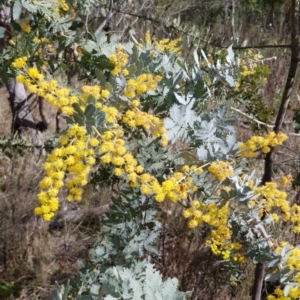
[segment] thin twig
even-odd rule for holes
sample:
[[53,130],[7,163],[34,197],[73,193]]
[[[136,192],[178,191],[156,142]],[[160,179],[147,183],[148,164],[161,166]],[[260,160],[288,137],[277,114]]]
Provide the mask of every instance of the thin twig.
[[233,110],[241,114],[247,118],[255,122],[259,125],[261,125],[271,128],[275,127],[273,126],[275,125],[265,123],[256,119],[256,118],[245,113],[236,108],[232,107],[229,107]]
[[89,33],[88,25],[89,21],[89,17],[87,13],[85,20],[85,28],[87,33]]
[[114,9],[112,8],[113,4],[113,0],[111,0],[109,6],[109,11],[107,16],[103,21],[98,27],[95,31],[95,35],[96,35],[103,30],[103,29],[106,25],[109,20],[115,13],[111,11]]
[[[239,50],[252,49],[256,49],[273,48],[291,48],[291,45],[289,44],[280,44],[278,45],[257,45],[241,46],[238,45],[231,47],[235,50]],[[228,48],[226,47],[221,47],[224,48]]]
[[288,133],[288,135],[298,137],[300,137],[300,134],[299,133],[295,133],[291,132],[292,133]]

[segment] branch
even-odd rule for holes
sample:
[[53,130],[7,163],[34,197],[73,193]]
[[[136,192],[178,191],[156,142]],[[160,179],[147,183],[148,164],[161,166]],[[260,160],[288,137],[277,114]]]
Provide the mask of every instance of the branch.
[[184,11],[189,10],[195,7],[195,8],[199,6],[197,5],[187,5],[187,6],[178,10],[174,12],[170,12],[170,14],[171,16],[176,15],[177,15],[184,12]]
[[235,50],[239,50],[250,49],[256,49],[273,48],[291,48],[291,45],[289,44],[285,45],[287,44],[281,44],[277,45],[259,45],[243,46],[239,46],[239,45],[231,47]]
[[58,110],[56,114],[56,133],[60,133],[62,131],[61,126],[61,112]]
[[38,129],[41,131],[47,130],[48,127],[50,122],[45,112],[46,111],[44,103],[43,97],[38,97],[39,106],[39,110],[42,121],[43,122],[38,123]]
[[292,21],[294,22],[293,27],[292,36],[291,59],[290,66],[288,74],[288,79],[287,77],[285,88],[283,93],[281,102],[275,123],[274,130],[277,133],[280,129],[281,128],[285,113],[288,106],[295,79],[297,69],[299,60],[298,56],[299,54],[299,48],[298,39],[299,39],[297,30],[298,22],[295,21],[298,20],[298,10],[299,0],[292,0],[297,2],[297,7],[295,8],[294,17]]
[[[288,134],[291,136],[300,137],[300,134],[298,133],[292,133],[294,132]],[[297,154],[298,154],[298,153],[297,152]]]
[[268,124],[258,120],[254,117],[247,114],[241,111],[240,110],[233,107],[229,107],[233,110],[241,114],[247,118],[255,122],[259,125],[261,125],[271,128],[275,127],[273,126],[275,125]]

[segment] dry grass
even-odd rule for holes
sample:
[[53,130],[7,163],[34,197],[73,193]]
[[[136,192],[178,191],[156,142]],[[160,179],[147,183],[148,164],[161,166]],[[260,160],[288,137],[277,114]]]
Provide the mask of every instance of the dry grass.
[[[73,276],[77,270],[77,260],[85,258],[89,247],[93,244],[93,234],[99,227],[99,215],[92,211],[92,207],[96,207],[109,203],[110,195],[108,191],[96,192],[91,187],[87,187],[84,197],[84,201],[79,205],[69,205],[62,200],[62,205],[67,211],[60,212],[60,216],[71,209],[91,208],[92,218],[88,216],[73,224],[68,224],[55,229],[49,230],[49,225],[35,216],[33,212],[37,202],[38,184],[43,175],[42,166],[45,157],[38,157],[31,151],[26,151],[21,155],[11,150],[11,157],[4,156],[0,157],[0,299],[52,299],[54,281],[62,283]],[[7,99],[7,94],[3,88],[0,93],[2,103],[0,111],[0,137],[10,137],[11,114]],[[53,124],[47,134],[54,132]],[[33,112],[37,117],[36,108]]]
[[[33,211],[36,204],[36,195],[38,191],[38,183],[42,176],[41,161],[37,162],[32,153],[28,152],[22,157],[16,154],[10,159],[5,157],[1,159],[1,167],[0,220],[0,299],[20,299],[52,299],[53,281],[64,282],[75,274],[77,267],[77,260],[85,258],[89,247],[93,244],[93,232],[100,227],[94,214],[92,222],[88,216],[88,222],[83,219],[78,223],[62,226],[55,230],[49,230],[49,225],[33,215]],[[107,192],[105,199],[89,192],[85,194],[85,201],[81,206],[94,206],[106,203],[109,195]],[[81,209],[73,206],[72,209]],[[82,226],[85,221],[86,226]]]
[[11,133],[11,126],[12,118],[11,111],[9,105],[8,98],[8,94],[5,88],[1,88],[3,89],[0,89],[0,100],[1,104],[0,113],[0,137],[5,136],[5,137],[9,137]]
[[250,299],[249,293],[253,282],[254,265],[249,263],[233,267],[220,262],[220,258],[212,254],[209,248],[205,246],[205,242],[210,234],[210,228],[202,225],[199,230],[192,230],[188,229],[187,222],[181,215],[181,208],[177,206],[177,208],[168,204],[161,218],[163,225],[162,230],[158,244],[161,256],[154,259],[155,264],[165,277],[176,277],[179,281],[179,289],[185,291],[192,291],[192,300],[212,300],[216,299],[233,300],[246,300]]
[[[0,299],[21,299],[52,299],[53,281],[64,282],[75,274],[77,270],[77,260],[85,258],[89,247],[93,244],[93,234],[99,227],[98,216],[94,215],[92,221],[88,216],[76,223],[49,230],[49,224],[34,216],[33,211],[36,204],[36,195],[38,191],[38,183],[42,176],[41,160],[37,162],[31,151],[22,156],[15,155],[10,159],[5,157],[1,159],[1,175],[0,212]],[[88,207],[97,206],[107,203],[109,198],[109,193],[102,193],[101,197],[88,188],[85,194],[85,201],[79,206],[68,208],[77,209],[84,206]],[[65,209],[67,204],[63,203]]]

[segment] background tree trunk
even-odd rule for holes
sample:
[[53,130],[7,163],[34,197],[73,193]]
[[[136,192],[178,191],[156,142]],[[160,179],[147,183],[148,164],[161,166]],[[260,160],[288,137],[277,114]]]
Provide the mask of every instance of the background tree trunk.
[[[25,133],[28,135],[31,140],[32,144],[40,146],[43,144],[41,131],[46,130],[48,123],[46,120],[45,115],[41,113],[42,118],[42,122],[35,122],[33,118],[31,110],[27,100],[28,100],[28,96],[24,86],[22,83],[18,83],[15,78],[9,78],[6,83],[6,86],[9,93],[9,99],[12,115],[11,135],[14,136],[16,132],[20,134]],[[11,1],[7,0],[2,8],[0,8],[0,26],[5,28],[6,32],[5,36],[1,41],[1,46],[6,47],[7,43],[7,39],[11,39],[12,35],[10,23],[11,23]],[[43,99],[39,99],[39,107],[41,112],[43,107],[42,100]]]
[[37,125],[34,120],[29,106],[27,100],[27,93],[23,84],[16,82],[15,78],[11,78],[7,80],[6,84],[9,94],[9,100],[12,113],[12,120],[11,133],[13,137],[16,132],[20,134],[27,133],[31,140],[33,144],[41,146],[43,142],[42,141],[42,136]]

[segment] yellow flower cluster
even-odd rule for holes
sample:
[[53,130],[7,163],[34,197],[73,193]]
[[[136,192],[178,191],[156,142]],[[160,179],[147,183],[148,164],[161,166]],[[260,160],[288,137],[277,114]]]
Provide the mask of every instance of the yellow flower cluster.
[[208,171],[214,175],[219,181],[222,181],[229,177],[233,174],[233,171],[231,167],[230,169],[230,163],[228,162],[220,161],[216,161],[218,162],[214,162],[208,167]]
[[25,85],[27,89],[30,93],[34,93],[43,98],[49,103],[56,107],[60,111],[69,116],[73,115],[74,111],[72,104],[78,102],[78,97],[70,95],[70,90],[67,88],[59,88],[57,81],[53,79],[48,81],[44,80],[44,76],[40,74],[36,68],[29,68],[28,71],[29,80],[22,75],[17,75],[17,80]]
[[48,44],[50,43],[49,39],[45,38],[40,38],[34,37],[33,41],[34,43],[39,45],[40,44]]
[[299,234],[300,232],[300,206],[296,204],[294,204],[291,208],[291,213],[290,220],[293,224],[294,222],[293,232],[297,234]]
[[99,148],[102,155],[100,160],[105,164],[112,164],[114,167],[113,171],[114,175],[119,177],[126,174],[126,175],[130,182],[131,187],[137,187],[138,174],[143,173],[143,167],[139,165],[136,160],[127,150],[125,146],[124,133],[121,128],[114,128],[103,133],[100,137],[102,142]]
[[127,89],[124,90],[124,95],[129,98],[133,99],[136,95],[140,95],[149,91],[155,91],[157,88],[157,83],[161,81],[162,77],[158,75],[155,76],[151,74],[141,74],[135,79],[128,79],[127,82]]
[[[287,267],[291,270],[297,270],[298,274],[298,278],[296,278],[298,283],[300,284],[300,249],[298,248],[293,248],[292,250],[291,248],[288,258],[286,259]],[[299,287],[299,293],[300,291],[300,285]]]
[[288,185],[293,181],[293,179],[292,175],[288,174],[288,175],[283,176],[280,178],[280,182],[281,186],[285,188]]
[[232,259],[234,262],[243,263],[245,262],[246,258],[240,253],[239,253],[242,249],[242,245],[239,243],[235,243],[231,242],[227,243],[224,241],[218,241],[214,239],[210,239],[205,243],[210,246],[212,252],[216,255],[222,256],[223,259],[226,260]]
[[130,127],[135,127],[140,126],[144,128],[146,130],[151,132],[154,137],[161,137],[161,145],[163,146],[167,146],[168,140],[168,138],[166,134],[165,135],[166,130],[163,125],[163,123],[159,118],[155,116],[139,110],[138,108],[132,108],[134,109],[130,109],[125,112],[122,118],[122,122]]
[[[181,47],[177,45],[181,42],[181,38],[176,38],[178,39],[171,40],[168,38],[157,41],[155,37],[153,37],[153,44],[155,47],[159,52],[163,52],[168,51],[173,52],[178,55],[180,55],[181,51]],[[152,45],[152,41],[151,39],[150,32],[149,29],[146,33],[145,42],[146,40],[146,45]]]
[[[130,187],[134,188],[138,186],[142,194],[147,196],[154,195],[155,200],[158,202],[163,202],[166,198],[174,202],[187,199],[188,193],[194,192],[198,189],[193,183],[192,178],[181,172],[174,173],[171,177],[160,184],[158,180],[153,176],[147,173],[143,173],[143,167],[137,164],[136,159],[128,152],[124,146],[123,133],[120,129],[105,132],[101,137],[103,141],[100,146],[100,150],[102,154],[101,161],[105,164],[111,164],[115,167],[113,171],[114,175],[119,176],[126,175],[130,183]],[[190,167],[186,166],[185,170],[192,172],[202,173],[202,169],[195,166]]]
[[[294,247],[290,245],[290,250],[288,256],[286,257],[282,263],[282,267],[285,268],[289,269],[290,273],[293,277],[293,282],[289,282],[292,286],[288,291],[287,295],[285,297],[284,294],[284,290],[279,287],[275,289],[275,290],[272,295],[267,295],[267,300],[296,300],[300,298],[300,249],[298,248],[294,248]],[[280,247],[276,248],[276,252],[280,255],[284,245],[288,243],[282,242]],[[286,272],[285,275],[286,277]]]
[[267,298],[267,300],[295,300],[299,299],[300,295],[300,289],[299,289],[296,284],[295,287],[292,287],[290,288],[287,296],[284,296],[284,292],[283,289],[279,288],[279,287],[275,289],[274,293],[272,295],[268,295]]
[[255,69],[252,68],[247,66],[248,65],[242,65],[241,70],[240,76],[244,77],[255,74],[256,70],[255,72]]
[[273,220],[274,223],[277,223],[280,219],[278,215],[279,214],[273,213],[272,212],[271,216]]
[[249,50],[243,54],[244,58],[244,59],[241,60],[240,74],[236,81],[236,89],[237,93],[242,91],[241,87],[243,81],[246,77],[251,76],[256,74],[259,66],[258,61],[263,59],[263,56],[259,53],[253,54],[253,50]]
[[53,46],[52,44],[48,44],[45,48],[46,48],[47,52],[48,55],[52,55],[56,54],[56,50]]
[[29,25],[25,23],[21,23],[20,26],[23,32],[28,33],[32,32],[31,31],[31,29],[30,25]]
[[263,153],[267,153],[270,152],[271,148],[281,144],[288,138],[284,133],[280,132],[276,133],[272,131],[263,137],[261,136],[254,136],[250,138],[247,142],[239,144],[240,154],[241,157],[245,157],[250,158],[254,157],[256,151],[260,150],[260,148]]
[[[59,206],[58,194],[61,187],[65,185],[68,189],[67,201],[77,201],[81,200],[83,191],[82,187],[87,184],[87,177],[90,171],[90,167],[95,163],[94,150],[99,142],[96,138],[91,138],[86,134],[86,130],[74,123],[67,131],[66,135],[61,137],[59,140],[61,147],[57,148],[48,156],[47,160],[44,164],[44,169],[47,175],[40,181],[39,185],[42,191],[38,194],[39,206],[35,208],[35,213],[38,215],[42,215],[44,220],[48,221],[53,217]],[[63,181],[68,173],[67,180]]]
[[215,228],[211,233],[211,237],[217,241],[221,242],[226,240],[231,237],[231,232],[227,225],[228,215],[229,210],[228,203],[222,207],[220,209],[217,204],[213,203],[209,204],[202,203],[195,199],[192,203],[191,207],[183,211],[183,216],[186,218],[193,218],[189,222],[189,228],[194,228],[200,224],[205,223]]
[[190,172],[201,173],[202,169],[195,166],[190,167],[186,166],[185,167],[182,172],[177,172],[173,174],[170,178],[164,181],[160,184],[157,179],[153,176],[146,173],[140,176],[140,181],[141,185],[140,188],[141,192],[145,195],[149,195],[154,194],[154,197],[157,202],[163,202],[166,198],[170,200],[175,203],[181,200],[186,200],[189,193],[193,193],[197,190],[197,186],[193,185],[193,179],[189,176]]
[[255,199],[257,200],[250,200],[249,203],[250,207],[257,207],[261,209],[261,214],[265,213],[266,212],[270,212],[273,207],[279,207],[284,215],[283,220],[287,222],[290,218],[290,207],[289,203],[286,198],[287,194],[283,191],[278,190],[277,188],[277,184],[274,182],[267,182],[265,185],[257,187],[254,188],[253,191],[256,196],[259,195],[263,197],[259,198]]
[[110,95],[110,93],[108,90],[104,89],[102,89],[99,85],[87,86],[89,85],[85,85],[81,87],[82,94],[81,98],[85,101],[83,102],[87,102],[88,97],[91,95],[95,98],[96,102],[95,106],[98,108],[103,110],[104,106],[103,107],[103,102],[107,100]]
[[[87,177],[90,171],[90,167],[95,163],[95,156],[100,155],[101,163],[113,165],[114,176],[123,176],[128,179],[131,188],[139,187],[143,194],[153,193],[157,201],[162,201],[167,197],[175,201],[186,199],[188,191],[197,189],[192,184],[192,178],[182,178],[186,175],[177,172],[168,180],[160,184],[157,179],[144,172],[143,167],[138,164],[136,159],[126,150],[123,127],[128,128],[141,126],[153,136],[160,138],[161,145],[166,146],[168,141],[162,121],[158,118],[139,109],[140,103],[138,99],[130,99],[128,108],[120,112],[116,107],[105,105],[111,93],[98,85],[83,85],[79,96],[73,96],[68,88],[59,88],[56,80],[46,80],[36,67],[26,68],[27,57],[23,57],[15,60],[12,65],[18,71],[17,80],[25,85],[29,92],[37,94],[66,114],[71,116],[74,112],[73,103],[78,103],[84,111],[87,104],[87,100],[90,94],[96,99],[96,107],[106,113],[106,131],[100,134],[94,129],[98,134],[97,138],[90,138],[85,129],[75,124],[69,128],[66,135],[60,138],[60,147],[54,150],[48,157],[44,167],[46,174],[45,178],[40,182],[41,191],[38,196],[40,205],[35,210],[36,214],[43,216],[44,220],[50,220],[58,208],[58,194],[61,187],[66,186],[68,190],[68,201],[77,201],[81,199],[83,191],[82,187],[87,183]],[[156,89],[161,76],[148,74],[142,74],[136,78],[128,81],[127,90],[131,90],[137,96],[145,92]],[[117,51],[115,63],[117,76],[127,62],[128,55],[124,53],[122,47],[117,47]],[[174,188],[170,189],[169,182],[173,182]]]
[[11,65],[12,67],[18,69],[20,69],[26,66],[27,61],[27,57],[21,57],[16,59],[11,63]]
[[[15,60],[12,64],[13,68],[22,69],[21,74],[17,75],[17,80],[25,85],[29,92],[34,93],[42,97],[48,102],[58,108],[59,110],[68,115],[72,115],[74,111],[72,104],[78,101],[78,97],[70,95],[70,91],[65,88],[58,88],[57,80],[52,80],[48,81],[44,80],[44,76],[35,68],[29,68],[28,70],[25,68],[27,59],[26,56]],[[162,141],[163,146],[167,144],[167,136],[162,134],[166,131],[162,128],[162,122],[156,117],[136,109],[139,105],[139,101],[135,99],[130,102],[135,111],[128,111],[126,116],[123,119],[124,123],[128,122],[128,125],[132,127],[138,126],[142,122],[145,129],[152,129],[154,136],[158,137],[163,135]],[[104,107],[101,101],[105,100],[109,97],[110,93],[108,90],[104,89],[97,85],[89,86],[86,85],[82,87],[82,98],[85,102],[90,94],[98,101],[95,106],[107,113],[106,121],[111,122],[115,121],[118,114],[117,110],[113,107]],[[157,88],[157,84],[161,79],[160,75],[143,74],[134,79],[129,79],[127,83],[128,85],[124,93],[130,96],[130,93],[134,95],[138,94],[139,95],[151,90],[153,91]],[[120,45],[117,49],[117,56],[123,54],[122,48]],[[121,65],[127,63],[127,59],[123,63],[124,57],[120,57]],[[132,120],[133,116],[136,121]]]
[[69,10],[69,6],[64,2],[65,3],[61,4],[60,8],[64,11],[65,11],[65,12]]
[[[58,84],[56,80],[52,80],[46,81],[41,73],[35,68],[25,69],[27,58],[23,57],[15,60],[12,64],[12,66],[18,69],[22,69],[21,74],[17,75],[17,80],[24,84],[30,93],[35,93],[39,96],[43,97],[46,101],[58,108],[59,110],[68,115],[72,115],[74,111],[72,104],[76,102],[78,103],[78,97],[70,95],[69,89],[65,88],[58,88]],[[150,130],[155,137],[161,137],[161,145],[166,146],[168,142],[168,138],[164,133],[163,122],[158,118],[150,114],[141,111],[136,108],[139,106],[139,101],[135,99],[131,101],[132,110],[128,110],[124,115],[122,119],[123,122],[131,127],[141,126],[148,130]],[[106,121],[109,123],[116,123],[121,117],[117,109],[113,107],[107,107],[101,103],[108,98],[110,94],[109,90],[103,89],[98,85],[88,86],[86,85],[81,88],[82,92],[82,98],[85,102],[90,94],[97,100],[96,106],[107,114]],[[127,91],[130,91],[139,95],[150,90],[155,90],[158,82],[162,79],[159,75],[154,76],[150,74],[143,74],[134,79],[127,80],[128,87]],[[117,52],[122,53],[122,46],[117,47]]]
[[207,204],[203,203],[197,200],[193,200],[191,204],[190,208],[184,209],[183,214],[184,218],[191,218],[188,223],[188,227],[192,229],[202,224],[207,224],[213,228],[211,232],[210,238],[206,242],[206,244],[209,245],[212,251],[216,255],[221,255],[224,259],[228,259],[234,252],[235,254],[232,257],[233,261],[242,262],[246,259],[240,254],[236,253],[242,246],[237,243],[226,243],[226,241],[229,241],[231,237],[231,231],[228,225],[229,203],[227,202],[223,207],[219,207],[216,203]]
[[229,251],[231,250],[227,249],[226,245],[224,242],[222,243],[213,239],[211,239],[206,242],[206,245],[209,245],[211,250],[214,255],[218,256],[222,256],[223,260],[228,260],[230,257],[231,252]]
[[129,75],[128,74],[128,70],[124,68],[127,65],[128,61],[128,54],[125,53],[123,47],[119,45],[119,46],[116,47],[116,54],[113,54],[109,56],[109,60],[114,64],[114,68],[111,72],[112,75],[115,76],[121,74],[125,76]]
[[[101,143],[99,148],[101,155],[102,153],[101,160],[104,164],[111,164],[114,166],[113,173],[116,177],[125,176],[128,178],[130,187],[135,188],[140,184],[139,188],[144,195],[155,194],[156,201],[163,201],[167,195],[168,196],[173,195],[166,190],[167,183],[160,185],[157,179],[153,176],[147,173],[143,173],[144,170],[142,166],[138,165],[137,161],[127,150],[125,146],[124,133],[122,129],[115,127],[100,135]],[[183,184],[176,187],[176,190],[185,188]],[[179,196],[188,195],[182,193]],[[175,173],[176,175],[178,179],[178,174]]]
[[[260,215],[271,212],[272,208],[276,207],[280,208],[280,209],[283,214],[283,221],[289,221],[294,224],[293,229],[294,233],[300,233],[300,206],[295,204],[291,208],[290,203],[286,198],[287,196],[286,192],[278,190],[276,182],[268,182],[263,186],[252,188],[255,195],[256,199],[250,200],[249,203],[250,208],[260,208]],[[272,213],[271,215],[275,223],[279,222],[280,217],[276,213]],[[257,198],[258,195],[263,197]]]
[[106,118],[106,122],[109,123],[115,123],[115,127],[117,127],[117,123],[116,123],[121,117],[120,113],[119,112],[115,107],[111,106],[107,107],[108,106],[103,106],[102,108],[102,112],[103,111],[107,114]]
[[58,5],[53,8],[53,12],[58,13],[60,16],[60,13],[63,13],[68,11],[69,9],[69,7],[65,0],[56,0],[57,4]]
[[[67,115],[71,115],[75,112],[71,104],[78,102],[78,97],[70,95],[70,90],[66,88],[59,88],[57,81],[53,79],[48,81],[44,79],[44,76],[39,72],[37,68],[33,67],[24,70],[23,73],[16,76],[17,81],[23,83],[27,89],[30,93],[34,93],[43,98],[48,102]],[[24,64],[20,63],[20,58],[13,62],[14,66],[18,66],[19,68],[23,68]]]
[[[140,190],[146,195],[152,193],[156,193],[155,199],[162,202],[166,196],[173,196],[167,182],[160,185],[156,178],[146,173],[140,175],[144,171],[142,166],[138,165],[136,160],[127,150],[125,146],[124,133],[120,127],[116,127],[106,131],[97,138],[90,138],[86,133],[85,129],[75,124],[69,128],[66,135],[60,138],[61,147],[54,150],[48,157],[47,161],[44,166],[46,172],[46,176],[40,183],[41,192],[38,196],[40,206],[35,209],[35,213],[42,216],[47,221],[51,219],[58,208],[58,200],[57,195],[61,186],[65,185],[68,189],[68,195],[67,200],[72,201],[77,201],[81,200],[83,191],[82,187],[87,184],[87,177],[90,171],[90,167],[95,163],[95,156],[99,150],[101,157],[101,161],[105,164],[109,164],[114,165],[113,174],[117,176],[127,176],[130,186],[134,189],[140,182]],[[184,188],[189,188],[184,181],[180,184],[174,184],[174,190],[178,192],[177,197],[186,198],[187,194]],[[179,173],[175,173],[171,180],[183,180],[181,172],[179,177]],[[64,184],[63,179],[67,174],[72,174],[71,178],[68,176]],[[192,179],[186,179],[186,181],[191,183]],[[194,191],[196,187],[191,187]]]
[[[161,81],[162,77],[158,75],[146,74],[140,74],[136,79],[131,78],[127,80],[127,88],[123,92],[126,97],[130,99],[134,98],[137,95],[141,95],[149,91],[155,91],[157,87],[157,83]],[[115,66],[111,73],[114,76],[120,75],[127,76],[129,73],[127,69],[125,68],[128,62],[128,54],[125,53],[122,46],[116,46],[116,54],[110,55],[109,59]]]

